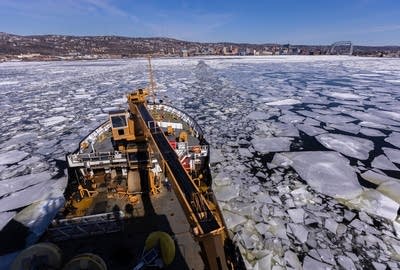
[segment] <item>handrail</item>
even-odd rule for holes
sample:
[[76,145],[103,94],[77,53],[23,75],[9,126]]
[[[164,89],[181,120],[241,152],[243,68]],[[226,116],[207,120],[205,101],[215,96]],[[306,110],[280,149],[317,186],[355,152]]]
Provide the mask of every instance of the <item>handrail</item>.
[[201,128],[193,118],[183,111],[177,108],[170,105],[160,104],[147,104],[150,110],[154,109],[158,110],[162,109],[168,112],[170,112],[176,115],[180,118],[192,128],[194,132],[196,137],[203,136],[203,131]]

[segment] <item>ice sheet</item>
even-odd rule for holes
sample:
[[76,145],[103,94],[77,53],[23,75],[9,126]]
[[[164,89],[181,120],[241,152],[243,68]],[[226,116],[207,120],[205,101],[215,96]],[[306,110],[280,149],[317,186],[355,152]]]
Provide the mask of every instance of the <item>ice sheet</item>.
[[291,165],[296,171],[311,187],[319,192],[338,198],[350,199],[356,197],[361,194],[362,189],[358,182],[356,174],[353,168],[349,164],[348,160],[336,152],[323,152],[319,151],[311,152],[306,151],[304,152],[280,153],[275,155],[281,155],[291,160],[292,164]]
[[386,139],[385,137],[385,141],[395,146],[396,147],[400,148],[400,133],[396,132],[392,132]]
[[301,103],[302,102],[296,99],[281,99],[283,100],[279,100],[271,102],[266,103],[266,105],[273,106],[277,106],[292,105]]
[[4,165],[16,163],[22,160],[30,154],[28,153],[23,151],[17,150],[11,150],[11,151],[0,153],[0,165]]
[[389,148],[383,147],[382,149],[387,157],[389,158],[389,160],[395,163],[400,164],[400,150]]
[[264,154],[272,152],[276,152],[289,151],[292,139],[291,138],[283,137],[271,137],[269,138],[255,138],[251,141],[253,146],[256,151],[261,153]]
[[366,160],[369,156],[369,152],[374,149],[374,145],[372,141],[366,139],[350,136],[338,134],[323,134],[316,137],[319,142],[323,145],[329,149],[337,151],[347,156],[353,157],[362,160]]
[[46,182],[50,180],[51,179],[51,175],[47,172],[41,172],[43,173],[35,174],[31,174],[18,177],[10,179],[0,181],[0,197],[13,192],[19,191],[24,188],[38,184],[42,182]]
[[398,170],[398,169],[386,156],[382,154],[374,158],[374,159],[371,163],[372,167],[385,170]]

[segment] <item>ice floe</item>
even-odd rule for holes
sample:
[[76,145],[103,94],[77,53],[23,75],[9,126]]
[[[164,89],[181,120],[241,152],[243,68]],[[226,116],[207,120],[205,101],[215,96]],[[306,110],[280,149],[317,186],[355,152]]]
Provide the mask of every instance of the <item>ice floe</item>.
[[389,148],[383,147],[382,149],[387,157],[389,158],[389,160],[395,163],[400,164],[400,150]]
[[[0,181],[0,197],[1,197],[8,194],[19,191],[30,186],[33,186],[38,184],[42,182],[47,182],[51,179],[51,175],[47,172],[41,172],[43,173],[25,175],[18,177],[13,178]],[[2,202],[1,198],[0,200],[0,204]]]
[[292,105],[301,103],[301,101],[294,99],[282,99],[284,100],[279,100],[271,102],[266,103],[266,105],[273,106],[277,106]]
[[398,170],[398,169],[386,156],[382,154],[374,158],[374,159],[371,163],[372,167],[385,170]]
[[369,156],[369,152],[374,149],[374,145],[372,141],[362,138],[338,134],[321,134],[323,135],[316,136],[317,140],[323,145],[327,148],[333,150],[337,151],[347,156],[353,157],[362,160],[366,160]]
[[262,138],[258,138],[256,137],[251,141],[252,145],[257,152],[264,154],[268,153],[275,152],[289,151],[292,139],[287,137],[278,137]]
[[17,150],[11,150],[11,151],[0,153],[0,165],[6,165],[16,163],[22,160],[28,156],[30,154],[28,153],[23,151]]
[[328,152],[317,151],[313,152],[296,152],[275,154],[290,160],[291,162],[290,166],[294,168],[305,181],[314,189],[322,193],[338,198],[350,199],[356,197],[361,194],[362,189],[358,182],[356,174],[353,168],[349,164],[348,160],[336,152]]
[[400,133],[396,132],[392,132],[386,139],[385,137],[385,141],[395,146],[396,147],[400,148]]
[[305,125],[299,124],[295,126],[297,127],[297,128],[305,133],[309,136],[314,136],[325,133],[329,132],[325,130],[314,126],[309,125]]
[[329,95],[330,96],[342,99],[345,99],[356,100],[364,98],[360,96],[352,93],[344,92],[330,92]]

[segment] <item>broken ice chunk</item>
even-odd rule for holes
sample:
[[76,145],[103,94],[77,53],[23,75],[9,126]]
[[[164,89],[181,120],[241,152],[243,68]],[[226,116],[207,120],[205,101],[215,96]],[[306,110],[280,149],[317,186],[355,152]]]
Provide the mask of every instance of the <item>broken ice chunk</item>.
[[365,128],[361,128],[360,133],[361,133],[367,136],[374,137],[380,137],[387,136],[382,132],[380,131],[375,129]]
[[269,115],[263,112],[258,111],[254,111],[252,112],[248,115],[247,116],[248,119],[253,120],[264,120],[269,118]]
[[400,150],[389,148],[383,147],[382,149],[387,157],[393,162],[400,164]]
[[223,216],[226,223],[227,228],[232,230],[238,225],[245,223],[247,220],[246,218],[242,216],[229,211],[223,211]]
[[381,129],[387,129],[387,126],[385,125],[380,124],[372,122],[364,121],[363,121],[359,123],[360,126],[372,128]]
[[46,127],[53,126],[61,123],[69,119],[63,116],[54,116],[52,117],[46,118],[40,121],[40,125],[41,124]]
[[304,259],[303,264],[303,268],[304,270],[308,269],[317,270],[328,270],[333,269],[333,267],[325,263],[320,262],[314,259],[309,256],[306,256]]
[[255,226],[256,230],[262,235],[265,235],[267,231],[268,233],[270,226],[264,223],[260,222],[261,223],[257,223]]
[[336,234],[338,226],[338,224],[334,219],[330,218],[329,218],[325,220],[325,228],[332,232],[332,233]]
[[344,131],[350,133],[355,134],[359,133],[360,128],[361,127],[353,123],[344,123],[342,124],[330,124],[329,127],[332,127],[338,130]]
[[20,190],[29,186],[35,185],[42,182],[48,181],[51,179],[51,175],[47,172],[41,172],[43,173],[25,175],[13,178],[0,181],[0,197]]
[[275,126],[276,130],[273,130],[273,134],[278,137],[297,137],[299,136],[299,132],[297,128],[294,125],[290,124],[284,124],[274,123],[274,128]]
[[315,138],[323,145],[328,148],[339,152],[347,156],[353,157],[359,159],[364,160],[368,159],[370,151],[374,149],[374,145],[372,141],[366,139],[350,136],[338,134],[321,134]]
[[301,264],[296,254],[292,251],[289,250],[285,252],[284,258],[287,264],[288,265],[292,267],[296,270],[300,270],[302,269]]
[[361,209],[366,212],[375,215],[383,217],[394,221],[397,217],[397,213],[400,205],[395,201],[387,197],[380,192],[376,190],[370,189],[372,190],[367,190],[363,192],[360,196],[351,200],[345,203],[357,208]]
[[266,105],[273,106],[277,106],[292,105],[302,103],[298,100],[294,99],[281,99],[283,100],[279,100],[271,102],[266,103]]
[[386,156],[382,154],[374,158],[374,159],[371,164],[372,167],[384,170],[398,170],[398,169]]
[[218,201],[229,201],[234,198],[236,198],[239,194],[239,189],[240,189],[239,185],[232,184],[230,185],[221,186],[217,186],[214,188],[214,192],[216,197]]
[[334,265],[335,263],[334,256],[331,250],[329,249],[317,249],[317,251],[319,255],[323,262],[330,263],[328,264]]
[[376,262],[372,262],[373,267],[374,265],[375,270],[386,270],[387,268],[388,267],[384,264]]
[[381,192],[383,194],[400,204],[400,182],[397,180],[393,180],[395,181],[388,181],[383,183],[378,186],[377,190]]
[[287,167],[291,165],[292,163],[292,161],[288,158],[285,156],[281,154],[277,153],[278,154],[275,154],[271,163],[272,164],[281,167]]
[[248,148],[239,148],[238,151],[239,151],[239,155],[243,157],[247,157],[249,158],[253,157],[253,155],[249,150]]
[[291,224],[287,224],[294,235],[301,243],[305,243],[307,240],[308,235],[308,231],[303,225],[290,223]]
[[260,270],[271,270],[272,264],[272,259],[273,255],[272,253],[264,257],[258,261],[257,260],[258,268]]
[[304,217],[305,213],[304,209],[300,208],[296,208],[298,209],[288,209],[287,211],[290,217],[294,223],[303,223],[304,221]]
[[0,153],[0,165],[4,165],[16,163],[22,160],[30,154],[28,153],[23,151],[17,150],[11,150],[11,151]]
[[371,170],[369,170],[359,175],[362,177],[362,178],[376,185],[379,185],[385,182],[390,181],[396,181],[396,179],[373,171]]
[[211,149],[210,152],[210,163],[212,164],[219,163],[225,160],[225,159],[220,149]]
[[288,158],[293,162],[291,165],[296,171],[311,187],[317,191],[327,195],[339,198],[349,199],[354,198],[361,194],[362,190],[353,168],[349,164],[348,160],[336,152],[310,151],[301,152],[282,153],[280,154]]
[[339,255],[337,259],[338,262],[340,266],[341,266],[346,270],[356,270],[356,268],[353,262],[349,257],[345,256]]
[[258,185],[253,185],[248,188],[249,190],[250,191],[254,193],[258,192],[260,188],[260,186]]
[[274,235],[282,239],[288,239],[288,237],[286,233],[286,229],[284,224],[282,220],[278,218],[274,218],[269,221],[270,229],[269,227],[269,231]]
[[215,185],[220,186],[230,185],[232,181],[231,182],[231,177],[226,173],[223,171],[219,173],[214,177],[213,182]]
[[302,124],[300,124],[296,125],[297,128],[305,133],[309,136],[315,136],[320,134],[327,133],[327,131],[325,130],[314,126]]
[[29,228],[31,232],[33,232],[38,236],[42,235],[59,210],[64,204],[65,200],[63,196],[58,196],[60,197],[51,198],[39,201],[32,204],[25,208],[16,215],[14,219]]
[[361,211],[358,214],[361,221],[363,221],[369,224],[373,225],[373,221],[365,212]]
[[400,148],[400,133],[396,132],[392,132],[386,139],[385,137],[385,141],[399,148]]
[[0,211],[6,211],[16,209],[30,204],[43,198],[43,194],[46,194],[48,183],[46,182],[42,182],[40,183],[26,188],[21,191],[13,193],[5,198],[0,199]]
[[336,98],[350,100],[357,100],[364,99],[364,97],[357,95],[353,93],[343,92],[330,92],[328,95]]
[[273,152],[289,151],[292,138],[282,137],[273,137],[269,138],[255,138],[251,141],[253,146],[256,151],[262,154]]

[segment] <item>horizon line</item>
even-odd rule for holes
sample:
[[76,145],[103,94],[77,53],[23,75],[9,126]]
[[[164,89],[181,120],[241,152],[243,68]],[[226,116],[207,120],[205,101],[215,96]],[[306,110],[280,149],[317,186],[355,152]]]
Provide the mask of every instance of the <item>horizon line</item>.
[[[287,44],[299,46],[328,46],[326,47],[332,46],[335,42],[345,41],[343,40],[339,40],[334,42],[330,44],[300,44],[284,42],[285,43],[273,42],[256,43],[246,42],[224,41],[213,42],[209,41],[198,41],[178,39],[173,37],[164,36],[131,36],[112,34],[108,35],[106,34],[98,35],[94,35],[64,34],[56,34],[52,33],[42,34],[19,34],[2,31],[0,33],[11,35],[24,37],[37,36],[58,36],[81,37],[111,37],[134,38],[139,38],[143,39],[147,38],[154,39],[160,38],[167,39],[172,39],[178,41],[197,43],[219,44],[224,43],[237,44],[260,45],[285,45]],[[353,46],[376,47],[400,47],[400,45],[374,45],[356,44],[350,41]]]

